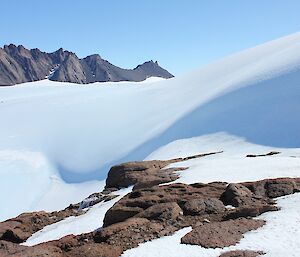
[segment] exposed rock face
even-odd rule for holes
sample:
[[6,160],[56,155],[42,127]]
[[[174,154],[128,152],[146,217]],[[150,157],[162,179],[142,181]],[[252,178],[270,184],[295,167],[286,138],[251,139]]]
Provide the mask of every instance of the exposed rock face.
[[[37,49],[28,50],[21,46],[16,46],[12,44],[0,49],[0,86],[11,85],[31,81],[35,81],[43,79],[48,75],[51,69],[55,67],[55,66],[62,57],[58,51],[51,54],[44,53]],[[68,55],[69,53],[65,51],[64,55]]]
[[[168,206],[177,206],[186,211],[187,202],[194,200],[204,201],[204,209],[201,215],[205,215],[219,208],[223,210],[224,206],[222,202],[216,201],[220,198],[226,187],[226,183],[215,183],[203,184],[199,183],[191,185],[179,184],[180,183],[163,186],[155,186],[151,188],[138,189],[127,195],[115,204],[106,214],[104,220],[104,227],[108,226],[115,223],[123,221],[131,217],[146,217],[147,210],[153,211],[153,208],[159,209],[158,204],[173,203],[170,205],[160,205],[161,209],[160,212],[169,212]],[[223,213],[218,213],[218,215],[223,215]],[[168,222],[168,219],[163,220]],[[213,198],[217,200],[210,200]],[[159,217],[165,217],[163,215]],[[175,212],[178,213],[177,209]]]
[[158,220],[162,221],[169,220],[175,220],[181,215],[182,211],[178,204],[174,202],[169,202],[171,203],[162,203],[156,204],[150,207],[136,215],[136,217],[140,217],[145,218],[151,220]]
[[261,220],[257,220],[242,218],[237,219],[225,221],[220,222],[208,223],[201,225],[195,228],[189,233],[184,236],[181,240],[182,243],[187,244],[195,245],[199,245],[206,248],[223,248],[229,246],[234,245],[239,242],[245,232],[256,229],[264,225],[266,223]]
[[141,243],[163,236],[168,235],[176,231],[172,226],[165,226],[158,222],[152,222],[147,219],[143,218],[131,218],[124,222],[120,222],[98,231],[93,235],[94,241],[98,243],[104,243],[115,246],[120,246],[124,250],[136,247]]
[[300,192],[300,178],[279,178],[277,179],[267,179],[255,182],[251,182],[243,183],[243,185],[250,189],[254,194],[261,197],[265,197],[274,198],[290,194],[297,192]]
[[71,53],[63,60],[59,67],[54,73],[51,77],[50,80],[65,82],[71,82],[81,84],[86,84],[87,82],[84,70],[83,69],[78,58],[75,54]]
[[18,257],[78,257],[119,257],[123,251],[121,247],[114,245],[96,243],[89,237],[76,237],[71,235],[63,238],[58,241],[54,241],[45,243],[32,247],[28,247],[20,245],[5,241],[0,241],[0,256],[3,257],[13,256]]
[[50,70],[55,72],[48,78],[55,81],[70,82],[82,84],[95,82],[118,81],[142,81],[149,77],[153,76],[165,78],[170,78],[174,76],[159,66],[157,62],[150,61],[140,65],[133,69],[123,69],[113,65],[107,61],[102,59],[99,55],[92,55],[80,60],[74,53],[60,49],[52,53],[48,53],[42,52],[38,49],[33,49],[29,50],[21,46],[17,46],[10,44],[0,48],[0,86],[5,86],[45,79],[50,74]]
[[174,174],[174,171],[182,169],[176,169],[160,170],[172,162],[173,161],[144,161],[142,162],[131,162],[118,165],[112,167],[109,172],[106,181],[106,188],[116,188],[118,189],[130,186],[135,184],[135,188],[145,188],[164,183],[173,181],[178,178],[178,175]]
[[43,211],[39,212],[28,213],[24,213],[15,218],[0,223],[0,240],[3,240],[15,243],[21,243],[25,241],[34,233],[46,226],[57,222],[67,217],[74,215],[78,215],[77,208],[73,208],[73,205],[64,210],[57,212],[48,213]]
[[141,65],[138,65],[134,70],[139,77],[141,78],[146,77],[157,76],[158,73],[159,75],[159,77],[170,78],[170,73],[166,70],[163,69],[159,66],[157,61],[153,62],[152,60],[147,62],[146,62]]
[[168,165],[172,163],[180,162],[196,158],[204,157],[210,155],[222,153],[222,152],[212,152],[194,155],[183,158],[179,158],[167,160],[162,161],[162,160],[143,161],[137,162],[129,162],[121,164],[114,166],[109,170],[106,181],[106,188],[115,188],[119,189],[133,185],[135,189],[145,188],[149,188],[156,185],[173,181],[177,179],[178,175],[173,172],[181,170],[187,169],[183,167],[179,168],[175,168],[163,169]]
[[94,205],[102,201],[108,201],[118,196],[105,191],[104,193],[95,193],[91,195],[85,199],[80,203],[71,205],[63,210],[51,212],[50,213],[42,211],[40,212],[24,213],[15,218],[5,221],[0,223],[0,240],[3,240],[15,243],[21,243],[25,241],[34,233],[48,225],[55,223],[70,216],[76,216],[80,215],[84,213],[83,209]]
[[210,198],[206,199],[201,199],[197,200],[197,199],[188,200],[183,206],[184,214],[189,215],[200,215],[206,213],[210,214],[215,213],[221,213],[225,211],[225,207],[223,203],[219,200],[215,198]]
[[222,196],[222,201],[227,205],[232,205],[236,207],[225,219],[230,219],[238,217],[254,217],[268,211],[274,211],[279,210],[274,204],[273,198],[291,194],[299,191],[300,180],[297,178],[293,179],[289,178],[279,178],[277,179],[270,179],[254,182],[250,182],[238,184],[233,183],[229,184]]

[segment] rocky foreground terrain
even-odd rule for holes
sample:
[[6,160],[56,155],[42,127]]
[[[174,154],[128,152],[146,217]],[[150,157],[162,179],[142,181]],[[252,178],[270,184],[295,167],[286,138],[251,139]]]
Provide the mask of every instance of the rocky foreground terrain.
[[96,82],[119,81],[142,81],[149,77],[155,77],[170,78],[174,76],[167,71],[160,67],[157,62],[149,61],[142,64],[133,69],[123,69],[114,65],[103,59],[97,54],[88,56],[82,59],[78,58],[76,54],[62,49],[62,48],[52,53],[43,52],[38,49],[27,49],[21,45],[17,46],[10,44],[0,48],[0,86],[4,86],[13,85],[21,83],[42,80],[46,78],[54,81],[69,82],[83,84]]
[[[172,234],[185,227],[192,227],[191,231],[180,239],[182,244],[198,245],[207,248],[222,248],[236,244],[243,238],[243,234],[251,230],[255,230],[265,225],[265,220],[254,218],[263,213],[278,210],[274,198],[295,193],[300,191],[300,178],[285,178],[267,179],[253,182],[235,183],[220,182],[185,184],[174,181],[178,178],[176,171],[185,169],[184,167],[174,168],[167,168],[169,164],[210,155],[218,154],[221,152],[212,152],[193,156],[162,161],[157,160],[149,161],[124,163],[111,168],[107,177],[105,189],[101,192],[97,192],[80,203],[72,205],[63,210],[49,213],[43,212],[24,213],[15,218],[0,223],[0,256],[46,256],[61,257],[74,256],[81,257],[85,256],[96,257],[118,257],[126,250],[137,247],[141,243]],[[117,196],[113,193],[119,189],[133,185],[132,191],[114,204],[107,212],[104,219],[103,227],[93,232],[79,235],[68,235],[58,240],[46,242],[30,247],[22,245],[31,235],[48,225],[52,224],[71,216],[76,216],[84,214],[88,208],[100,202],[109,202]],[[220,257],[251,257],[263,255],[260,251],[256,252],[245,249],[244,250],[224,252]],[[265,156],[276,154],[271,152]]]

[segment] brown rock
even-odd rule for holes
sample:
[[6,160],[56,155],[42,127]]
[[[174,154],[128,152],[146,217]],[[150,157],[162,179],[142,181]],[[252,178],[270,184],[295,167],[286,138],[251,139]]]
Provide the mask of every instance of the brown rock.
[[94,241],[97,243],[105,243],[111,245],[117,246],[121,246],[125,249],[129,249],[136,246],[140,243],[148,241],[155,238],[171,234],[177,230],[170,226],[165,226],[159,223],[149,221],[148,219],[142,218],[132,218],[123,222],[117,223],[107,227],[95,232],[94,237]]
[[176,202],[173,202],[169,203],[162,203],[156,204],[148,208],[144,211],[135,216],[137,217],[144,218],[146,218],[150,220],[176,220],[182,211],[182,210]]
[[172,173],[174,169],[169,169],[161,171],[161,169],[168,165],[172,161],[144,161],[140,162],[131,162],[118,165],[112,167],[109,171],[106,181],[106,188],[122,188],[137,184],[137,188],[150,187],[161,183],[170,182],[178,178],[178,176]]
[[249,189],[257,196],[263,197],[274,198],[282,196],[291,194],[295,192],[299,192],[300,190],[300,178],[277,178],[275,179],[267,179],[253,182],[249,182],[241,183]]
[[210,198],[206,199],[192,199],[187,201],[183,206],[184,214],[187,215],[196,215],[217,213],[222,213],[225,209],[225,207],[223,203],[219,200],[215,198]]
[[118,188],[118,189],[134,185],[134,190],[139,189],[152,187],[159,184],[173,181],[177,179],[178,175],[173,172],[180,170],[187,169],[182,167],[180,168],[176,168],[162,169],[172,163],[185,161],[191,159],[198,158],[214,154],[221,153],[223,152],[208,152],[210,153],[205,153],[186,157],[167,160],[154,160],[150,161],[130,162],[114,166],[109,170],[108,175],[106,181],[106,188]]
[[6,241],[0,241],[0,256],[3,257],[7,257],[11,256],[18,257],[50,257],[48,256],[55,257],[63,257],[61,249],[57,248],[58,247],[48,245],[44,245],[32,247],[28,247]]
[[264,225],[266,223],[261,220],[255,220],[243,218],[240,218],[235,220],[230,220],[221,222],[207,223],[201,226],[196,227],[189,233],[182,238],[181,241],[184,244],[199,245],[206,248],[223,248],[232,245],[234,245],[239,242],[245,232],[256,229]]
[[134,216],[142,211],[143,211],[143,209],[138,207],[132,207],[122,206],[118,205],[117,207],[113,207],[106,212],[104,219],[104,227],[120,222],[125,221],[125,220]]
[[83,246],[77,247],[74,248],[65,254],[65,256],[70,257],[118,257],[122,254],[123,250],[120,246],[113,245],[115,246],[104,244],[84,244]]
[[249,251],[235,250],[237,251],[232,251],[226,252],[220,255],[219,257],[257,257],[263,254],[263,252]]
[[250,217],[256,217],[262,214],[263,213],[271,211],[276,211],[280,209],[277,206],[268,204],[264,204],[258,205],[260,204],[254,204],[256,205],[252,205],[239,207],[233,210],[227,214],[224,218],[226,220],[231,219],[235,219],[241,217],[249,218]]
[[136,184],[138,181],[142,179],[141,176],[146,176],[145,172],[151,170],[159,170],[164,167],[166,166],[166,162],[160,161],[145,161],[143,162],[131,162],[118,165],[114,166],[109,170],[108,175],[106,181],[106,188],[110,188],[113,187],[117,188],[128,187],[128,186]]
[[9,241],[15,243],[21,243],[25,241],[34,233],[46,226],[57,222],[63,219],[72,215],[78,215],[77,206],[74,209],[73,206],[69,206],[69,207],[61,211],[57,211],[49,213],[42,211],[40,212],[24,213],[15,218],[10,219],[0,223],[0,240]]
[[[264,221],[244,218],[256,216],[264,212],[278,210],[271,197],[279,196],[299,191],[300,179],[281,178],[227,185],[225,182],[203,183],[197,183],[190,185],[178,183],[174,184],[138,189],[125,196],[112,207],[106,214],[104,222],[105,227],[94,232],[75,236],[67,236],[59,240],[48,242],[32,247],[27,247],[16,244],[23,241],[35,231],[52,222],[56,222],[77,210],[79,205],[70,206],[67,211],[48,213],[43,212],[27,214],[23,214],[16,218],[0,223],[0,236],[4,239],[12,242],[0,241],[0,256],[29,256],[78,257],[91,256],[116,257],[121,255],[122,251],[135,247],[140,243],[171,234],[183,227],[192,226],[193,230],[181,239],[183,243],[196,244],[211,248],[228,246],[236,243],[243,237],[243,233],[263,225]],[[103,192],[91,195],[81,203],[80,207],[93,205],[101,200],[111,200],[109,193],[113,189],[109,188]],[[254,252],[244,251],[234,251],[225,253],[224,257],[235,256],[256,256]],[[238,206],[234,209],[225,209],[224,204],[234,203]]]
[[204,200],[200,199],[190,199],[192,200],[188,200],[183,206],[184,215],[200,215],[205,213],[205,205]]
[[241,184],[232,183],[228,185],[222,197],[224,201],[227,205],[232,205],[236,207],[243,205],[248,205],[251,200],[253,196],[253,193],[246,187]]
[[272,198],[276,198],[281,196],[293,194],[294,193],[295,185],[294,181],[268,181],[265,186],[268,197]]
[[[224,210],[224,206],[219,200],[226,187],[226,183],[214,183],[204,184],[198,183],[191,185],[177,183],[163,186],[155,186],[151,188],[137,190],[130,193],[117,202],[106,214],[104,220],[104,225],[105,227],[115,223],[123,221],[136,215],[143,215],[141,213],[152,206],[164,203],[174,203],[182,207],[190,200],[200,200],[207,199],[204,201],[206,213],[212,213],[222,211]],[[124,215],[124,210],[126,211],[126,215]],[[162,219],[164,215],[159,218]]]

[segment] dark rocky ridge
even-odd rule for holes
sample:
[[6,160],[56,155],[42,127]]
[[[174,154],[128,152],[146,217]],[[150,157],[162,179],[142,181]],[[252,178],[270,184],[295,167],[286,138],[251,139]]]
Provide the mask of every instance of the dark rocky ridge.
[[[160,67],[157,62],[149,61],[142,64],[133,69],[124,69],[116,66],[103,59],[97,54],[88,56],[80,60],[74,53],[62,49],[62,48],[52,53],[43,52],[38,49],[34,49],[28,50],[21,45],[17,46],[10,44],[0,48],[0,86],[4,86],[13,85],[26,82],[36,81],[44,79],[48,76],[50,80],[83,84],[96,82],[119,81],[142,81],[149,77],[153,76],[165,78],[170,78],[174,76],[167,71]],[[52,70],[53,74],[49,75]]]

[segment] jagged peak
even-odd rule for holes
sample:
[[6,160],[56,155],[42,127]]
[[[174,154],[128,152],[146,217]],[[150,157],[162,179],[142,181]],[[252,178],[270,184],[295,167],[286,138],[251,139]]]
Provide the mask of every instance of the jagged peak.
[[17,46],[18,50],[22,50],[26,49],[27,50],[23,45],[19,45]]
[[4,48],[14,48],[18,47],[14,44],[11,43],[7,45],[4,45]]
[[159,67],[158,61],[155,61],[155,62],[152,60],[148,61],[147,61],[143,63],[138,65],[138,66],[135,67],[137,68],[134,68],[135,70],[146,66],[158,66]]
[[89,55],[82,59],[88,60],[89,59],[103,60],[101,56],[98,54],[91,54],[93,55]]

